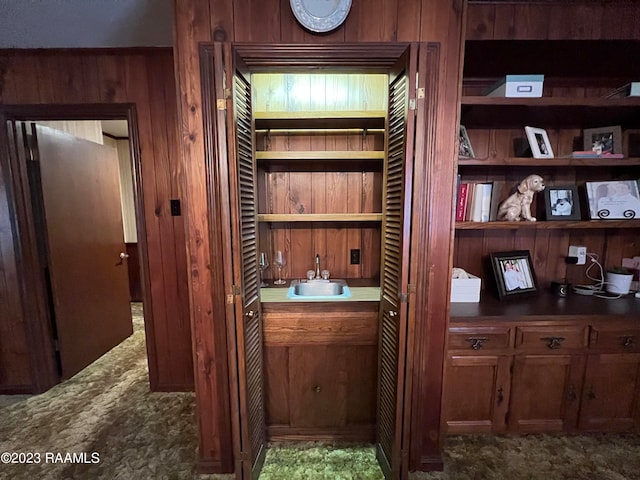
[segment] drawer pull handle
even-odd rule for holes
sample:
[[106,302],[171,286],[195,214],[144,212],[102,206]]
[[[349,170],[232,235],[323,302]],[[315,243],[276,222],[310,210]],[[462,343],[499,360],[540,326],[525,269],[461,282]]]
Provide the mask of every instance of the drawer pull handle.
[[321,392],[321,388],[320,386],[316,386],[314,389],[316,393],[320,393]]
[[635,336],[622,336],[624,337],[620,337],[622,341],[621,343],[622,347],[627,348],[632,348],[636,346]]
[[470,345],[473,350],[478,350],[482,349],[485,342],[489,340],[487,337],[470,337],[465,340],[471,343],[470,344]]
[[498,406],[501,405],[504,400],[503,386],[500,386],[497,393],[497,404]]
[[551,349],[557,349],[561,348],[562,344],[565,340],[565,338],[563,337],[559,337],[554,336],[550,337],[544,337],[540,339],[549,343],[546,345]]

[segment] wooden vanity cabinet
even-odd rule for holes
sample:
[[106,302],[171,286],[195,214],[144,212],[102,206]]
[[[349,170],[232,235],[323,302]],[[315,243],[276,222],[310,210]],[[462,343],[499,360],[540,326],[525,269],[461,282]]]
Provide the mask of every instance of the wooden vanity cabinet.
[[371,441],[375,439],[378,345],[378,302],[330,303],[263,303],[265,359],[265,389],[267,433],[270,440],[330,440]]

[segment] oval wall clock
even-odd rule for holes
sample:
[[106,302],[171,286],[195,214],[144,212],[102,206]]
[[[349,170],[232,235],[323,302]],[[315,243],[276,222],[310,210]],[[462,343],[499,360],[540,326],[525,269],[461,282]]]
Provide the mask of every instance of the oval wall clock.
[[352,0],[290,0],[290,5],[295,17],[300,24],[312,32],[322,33],[330,31],[340,26],[345,20],[350,10],[351,6]]

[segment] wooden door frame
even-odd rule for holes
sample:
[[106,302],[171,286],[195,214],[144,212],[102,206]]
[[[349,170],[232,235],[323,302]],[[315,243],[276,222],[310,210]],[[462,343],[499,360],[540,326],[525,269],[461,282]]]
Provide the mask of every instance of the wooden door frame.
[[[17,274],[20,282],[20,299],[27,337],[33,393],[44,392],[60,382],[56,364],[54,344],[52,336],[47,295],[44,288],[44,280],[39,272],[36,239],[36,229],[31,207],[29,183],[19,153],[3,148],[0,152],[0,168],[7,191],[9,208],[12,213],[12,226],[16,255]],[[5,145],[9,145],[7,122],[30,121],[116,120],[121,119],[128,121],[130,151],[132,165],[135,209],[143,293],[143,305],[151,305],[150,288],[142,180],[142,170],[136,108],[134,103],[117,104],[52,104],[0,105],[0,139]],[[149,307],[145,313],[145,329],[148,336],[153,336],[152,311]],[[153,342],[147,342],[147,356],[154,359],[156,354]],[[149,382],[154,385],[154,378]]]
[[[204,171],[206,175],[206,205],[199,201],[187,210],[187,228],[190,235],[209,235],[208,266],[200,263],[204,258],[193,258],[191,268],[195,270],[217,264],[223,268],[209,269],[211,292],[190,290],[191,304],[202,308],[225,305],[224,319],[215,322],[207,312],[191,311],[198,412],[208,412],[206,419],[199,418],[199,471],[203,473],[219,473],[228,472],[239,454],[233,446],[237,441],[238,425],[233,424],[238,410],[237,385],[233,378],[237,367],[234,356],[236,352],[227,327],[233,314],[233,278],[229,277],[231,260],[229,256],[229,226],[223,223],[230,218],[229,200],[220,184],[227,181],[225,159],[217,158],[216,152],[227,149],[219,130],[227,112],[215,104],[224,100],[223,89],[216,92],[212,66],[224,60],[213,57],[214,43],[201,43],[200,57],[202,92],[202,118],[204,129]],[[420,167],[414,173],[426,175],[415,179],[411,247],[416,256],[412,257],[410,282],[418,291],[416,302],[409,307],[410,335],[415,334],[412,343],[423,346],[407,352],[407,383],[404,407],[403,464],[412,469],[425,463],[420,457],[421,429],[427,427],[435,443],[439,442],[440,403],[447,308],[441,309],[438,315],[425,313],[447,304],[447,289],[433,279],[434,269],[430,266],[434,258],[449,258],[440,252],[426,253],[434,242],[429,219],[433,206],[430,200],[432,193],[427,174],[436,170],[436,118],[443,106],[435,91],[438,85],[429,85],[428,108],[429,119],[417,126],[424,128],[417,136]],[[361,43],[331,44],[271,44],[231,43],[233,55],[239,55],[252,71],[318,71],[318,66],[325,71],[386,73],[412,43]],[[202,180],[196,177],[202,170],[195,168],[186,170],[187,187],[201,188]],[[419,411],[424,408],[418,397],[426,390],[437,396],[426,413]],[[430,80],[437,77],[439,44],[429,43],[436,60],[428,66],[437,69],[428,73]],[[199,368],[198,359],[210,359],[221,369],[214,375],[206,368]],[[439,455],[427,461],[432,468],[441,468],[441,461]],[[441,271],[451,270],[446,261],[435,270]],[[419,376],[429,375],[426,388],[421,382]],[[206,233],[198,230],[203,226],[208,227]],[[233,436],[236,442],[227,441]],[[228,393],[217,397],[221,391]]]

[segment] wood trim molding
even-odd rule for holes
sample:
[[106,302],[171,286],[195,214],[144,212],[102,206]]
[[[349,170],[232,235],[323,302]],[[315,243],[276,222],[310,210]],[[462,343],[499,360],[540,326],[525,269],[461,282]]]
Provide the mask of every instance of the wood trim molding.
[[258,71],[273,70],[303,70],[310,69],[317,70],[318,65],[322,65],[323,69],[350,70],[348,71],[386,72],[394,65],[397,60],[409,47],[409,43],[364,43],[321,44],[250,44],[238,43],[234,44],[234,50],[243,60],[250,69]]
[[[187,212],[187,235],[205,237],[203,241],[207,248],[200,251],[197,259],[191,243],[188,245],[192,262],[192,274],[204,275],[207,279],[198,279],[198,283],[204,282],[204,288],[195,288],[191,281],[191,304],[199,307],[191,309],[191,316],[194,362],[194,374],[197,408],[199,419],[199,447],[198,472],[219,473],[234,471],[234,444],[238,442],[237,405],[230,398],[230,391],[236,391],[233,381],[235,365],[227,363],[227,351],[235,352],[235,338],[229,338],[226,324],[228,316],[233,314],[226,300],[225,280],[227,267],[223,237],[224,231],[231,235],[221,218],[221,208],[229,209],[229,201],[220,190],[221,182],[227,182],[226,178],[221,179],[216,154],[219,141],[216,136],[220,121],[216,107],[216,91],[215,80],[216,62],[222,64],[221,52],[212,44],[201,44],[199,52],[200,58],[200,75],[202,87],[202,120],[204,127],[204,163],[206,204],[202,205],[200,197],[192,199]],[[207,231],[198,231],[192,215],[205,215]],[[186,192],[193,192],[194,172],[187,169],[185,177],[187,184]],[[193,262],[197,262],[196,269],[202,266],[202,257],[206,257],[206,265],[217,265],[217,268],[194,272]],[[213,305],[219,305],[217,320],[212,319]],[[239,471],[240,459],[235,459],[235,470]],[[216,366],[214,372],[210,363],[206,364],[201,362],[213,362]]]

